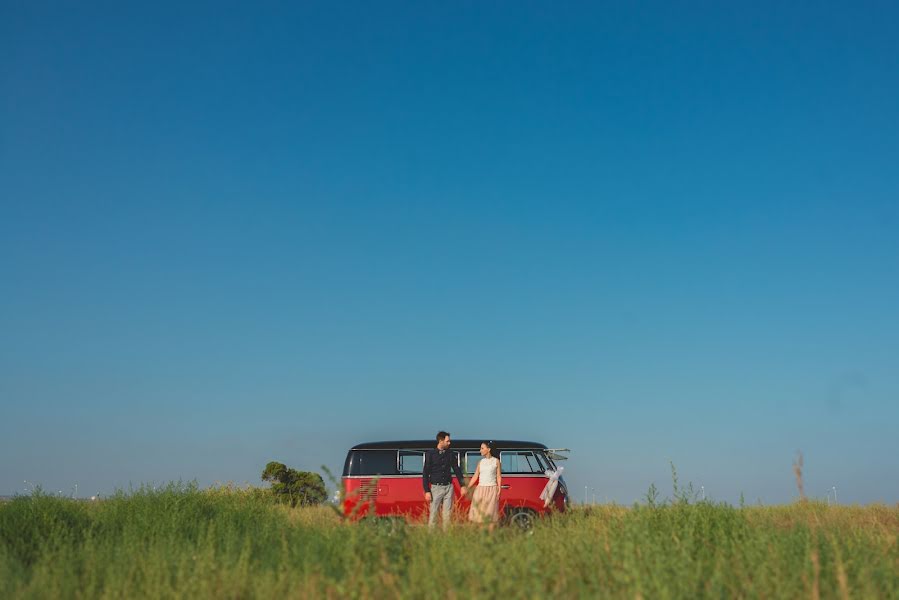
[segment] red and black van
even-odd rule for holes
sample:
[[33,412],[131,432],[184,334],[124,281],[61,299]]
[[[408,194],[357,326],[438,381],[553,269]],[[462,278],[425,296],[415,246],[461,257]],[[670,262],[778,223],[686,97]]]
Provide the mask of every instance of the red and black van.
[[[342,477],[344,498],[343,510],[348,517],[358,518],[366,516],[389,517],[402,517],[408,520],[423,520],[427,518],[428,507],[424,497],[422,474],[425,451],[436,446],[434,439],[428,440],[377,442],[356,445],[348,451]],[[560,454],[568,449],[551,449],[540,443],[521,441],[500,440],[495,442],[502,469],[502,487],[500,497],[500,510],[506,521],[528,527],[535,517],[553,510],[565,511],[570,500],[564,480],[558,476],[559,470],[555,462],[568,458]],[[481,440],[453,439],[451,449],[467,478],[472,476],[481,457],[479,450]],[[456,499],[456,512],[467,516],[470,498],[460,498],[458,481],[453,477]],[[540,496],[555,472],[558,484],[548,505]]]

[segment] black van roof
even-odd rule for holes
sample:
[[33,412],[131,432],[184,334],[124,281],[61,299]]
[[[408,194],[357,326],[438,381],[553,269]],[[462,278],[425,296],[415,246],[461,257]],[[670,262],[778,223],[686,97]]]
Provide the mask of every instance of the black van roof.
[[[420,449],[436,447],[436,438],[425,440],[384,441],[364,443],[353,446],[350,450],[410,449]],[[547,449],[546,445],[534,442],[509,440],[494,440],[495,446],[500,449],[508,448],[521,449]],[[484,439],[451,439],[451,449],[474,449],[479,448]]]

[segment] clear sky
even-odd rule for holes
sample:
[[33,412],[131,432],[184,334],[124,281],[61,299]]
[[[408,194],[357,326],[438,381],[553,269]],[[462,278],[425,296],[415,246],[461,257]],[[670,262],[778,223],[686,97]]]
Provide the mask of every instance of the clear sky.
[[786,502],[797,496],[791,465],[798,449],[805,454],[806,492],[821,498],[835,485],[841,502],[899,501],[899,21],[896,3],[550,3],[546,2],[184,3],[49,3],[6,0],[0,11],[0,494],[23,492],[23,480],[85,495],[149,481],[256,482],[267,460],[316,471],[324,463],[339,471],[348,446],[364,441],[429,437],[442,427],[457,437],[518,438],[573,448],[566,475],[578,498],[589,485],[599,501],[634,502],[654,483],[670,495],[670,467],[720,501]]

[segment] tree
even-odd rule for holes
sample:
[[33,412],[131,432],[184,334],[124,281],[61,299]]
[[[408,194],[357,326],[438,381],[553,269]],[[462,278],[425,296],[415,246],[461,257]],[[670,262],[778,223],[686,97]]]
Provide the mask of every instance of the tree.
[[261,480],[271,482],[271,491],[277,499],[294,507],[298,505],[305,506],[321,504],[327,499],[327,492],[323,479],[318,473],[299,471],[288,467],[282,463],[272,461],[267,464],[262,474]]

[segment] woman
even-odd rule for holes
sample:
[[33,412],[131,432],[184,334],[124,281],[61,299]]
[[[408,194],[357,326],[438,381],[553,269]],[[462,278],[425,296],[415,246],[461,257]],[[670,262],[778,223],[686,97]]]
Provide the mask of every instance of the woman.
[[500,460],[495,456],[496,452],[494,442],[483,442],[480,446],[480,452],[482,459],[478,462],[475,472],[467,486],[469,490],[478,484],[473,496],[469,513],[469,520],[478,523],[489,523],[490,531],[494,529],[496,523],[499,519],[499,499],[502,482],[502,477]]

